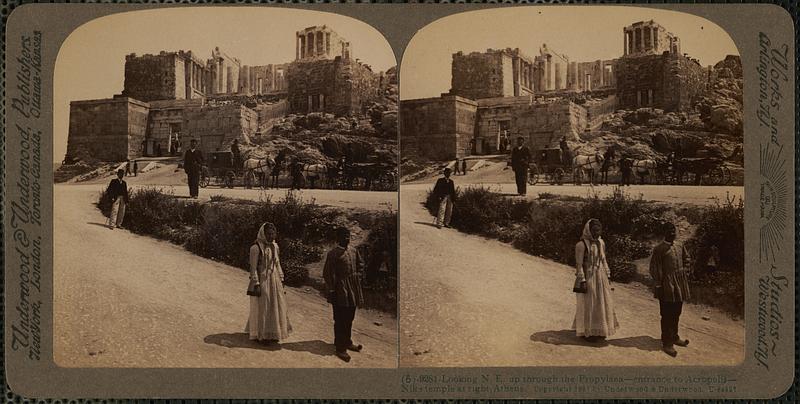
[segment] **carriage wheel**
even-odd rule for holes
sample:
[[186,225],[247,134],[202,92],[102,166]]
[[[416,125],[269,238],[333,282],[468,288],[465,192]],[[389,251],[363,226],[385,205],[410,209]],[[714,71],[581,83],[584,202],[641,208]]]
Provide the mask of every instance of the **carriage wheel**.
[[530,167],[528,175],[528,179],[527,181],[529,185],[535,185],[539,180],[539,172],[538,167],[534,165]]
[[226,172],[223,179],[223,183],[225,187],[229,188],[233,188],[234,186],[236,176],[234,172],[233,171],[229,171],[227,172]]
[[205,188],[209,186],[210,184],[210,177],[205,173],[204,172],[201,176],[199,183],[199,186],[203,188]]
[[708,179],[710,185],[720,185],[724,183],[725,176],[725,172],[721,166],[717,166],[708,172]]

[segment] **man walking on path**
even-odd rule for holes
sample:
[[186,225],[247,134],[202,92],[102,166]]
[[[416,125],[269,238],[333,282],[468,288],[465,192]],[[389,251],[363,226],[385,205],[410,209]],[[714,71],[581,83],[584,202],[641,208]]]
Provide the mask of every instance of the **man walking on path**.
[[456,195],[454,183],[450,176],[451,172],[450,168],[445,168],[443,173],[444,177],[438,179],[433,190],[433,194],[439,204],[438,214],[436,218],[436,225],[438,228],[445,227],[449,227],[452,215],[453,205]]
[[456,159],[454,165],[454,175],[458,175],[461,174],[460,169],[460,164],[461,160],[460,159]]
[[123,178],[125,175],[125,170],[121,168],[117,170],[117,178],[111,180],[107,189],[106,192],[113,201],[112,208],[107,224],[110,229],[118,228],[122,226],[124,219],[126,207],[129,198],[127,185]]
[[682,245],[675,243],[676,231],[674,224],[669,223],[665,226],[663,242],[655,247],[652,254],[650,264],[650,274],[653,280],[654,294],[659,301],[661,320],[661,328],[662,350],[672,357],[678,356],[674,346],[686,347],[690,342],[686,339],[681,339],[678,334],[678,326],[683,302],[690,298],[688,282],[688,269],[687,252]]
[[463,159],[461,165],[462,163],[461,172],[462,170],[462,175],[466,175],[467,173],[467,163],[466,159]]
[[334,343],[337,357],[348,363],[351,358],[347,351],[361,352],[363,346],[359,344],[354,344],[352,340],[352,326],[357,306],[363,306],[363,295],[361,287],[361,276],[364,265],[358,250],[350,246],[350,230],[342,226],[337,232],[337,238],[338,246],[332,249],[327,255],[323,270],[323,277],[326,285],[328,302],[332,304],[334,324]]
[[518,195],[526,195],[526,191],[529,165],[531,157],[528,147],[524,145],[524,137],[518,137],[517,142],[517,146],[512,150],[511,161],[512,168],[515,174]]
[[133,163],[133,171],[134,177],[138,176],[138,160],[134,160]]
[[187,174],[188,180],[188,184],[191,198],[197,198],[199,195],[199,186],[200,174],[202,169],[203,159],[202,153],[197,148],[196,150],[197,143],[196,139],[192,139],[190,143],[190,148],[186,152],[184,158],[184,169]]

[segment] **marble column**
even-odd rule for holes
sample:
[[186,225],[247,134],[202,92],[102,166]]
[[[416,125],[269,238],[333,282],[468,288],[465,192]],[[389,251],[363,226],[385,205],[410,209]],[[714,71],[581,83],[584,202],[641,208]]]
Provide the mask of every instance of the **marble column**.
[[658,45],[658,28],[652,28],[651,31],[652,35],[652,39],[651,41],[652,47],[655,53],[658,53],[658,48],[657,43]]
[[627,55],[628,53],[628,34],[626,30],[624,28],[623,33],[623,45],[624,43],[623,55]]

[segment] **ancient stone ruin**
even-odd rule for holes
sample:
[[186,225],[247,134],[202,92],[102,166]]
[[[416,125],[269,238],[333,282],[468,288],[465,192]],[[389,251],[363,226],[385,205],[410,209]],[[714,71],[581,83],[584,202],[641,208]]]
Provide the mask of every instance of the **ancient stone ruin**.
[[[458,158],[475,154],[491,154],[508,150],[516,137],[526,137],[528,146],[537,149],[557,147],[561,139],[577,143],[582,133],[599,128],[607,116],[619,109],[653,108],[668,112],[685,112],[693,109],[706,90],[715,68],[701,66],[698,61],[680,53],[680,39],[652,20],[637,22],[623,29],[623,52],[618,59],[581,62],[572,60],[543,43],[539,49],[539,55],[531,58],[517,48],[489,49],[485,52],[453,53],[451,90],[440,97],[400,101],[401,152],[439,160]],[[735,122],[719,123],[722,119],[715,119],[709,126],[735,126]]]
[[244,144],[249,143],[252,137],[268,133],[274,122],[290,113],[303,114],[314,112],[330,113],[339,116],[364,116],[372,102],[384,95],[390,83],[389,76],[375,72],[367,65],[353,58],[350,44],[328,26],[312,26],[295,33],[296,59],[288,63],[256,66],[243,64],[240,59],[230,56],[218,47],[212,49],[210,58],[204,59],[193,51],[161,52],[155,55],[126,55],[123,91],[112,98],[71,102],[66,163],[81,160],[118,161],[146,156],[178,155],[191,139],[197,139],[202,152],[226,150],[235,139]]

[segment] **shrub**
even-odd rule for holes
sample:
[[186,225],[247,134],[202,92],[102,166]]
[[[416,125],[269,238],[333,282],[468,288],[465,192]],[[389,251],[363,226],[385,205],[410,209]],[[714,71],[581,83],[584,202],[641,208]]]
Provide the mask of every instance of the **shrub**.
[[279,243],[281,251],[281,265],[285,276],[284,280],[287,285],[294,286],[301,286],[307,281],[309,272],[305,265],[319,261],[322,257],[322,248],[318,246],[307,245],[296,239],[287,239]]
[[[488,187],[471,187],[464,190],[457,188],[456,193],[456,199],[454,205],[451,225],[467,233],[490,235],[495,234],[492,230],[495,226],[504,227],[512,225],[514,221],[520,221],[525,218],[530,202],[513,200],[491,191]],[[425,206],[431,214],[437,215],[439,204],[430,190],[425,201]]]
[[514,240],[513,245],[521,250],[531,254],[551,259],[569,265],[574,265],[575,245],[581,233],[583,224],[574,206],[563,204],[538,203],[529,207],[529,214],[520,232],[519,237]]
[[[299,286],[307,283],[309,276],[307,265],[322,260],[322,244],[335,238],[335,230],[347,220],[343,213],[331,208],[324,208],[304,201],[290,193],[283,200],[273,201],[269,198],[260,202],[233,199],[215,195],[209,203],[181,200],[156,188],[141,188],[131,193],[123,226],[135,233],[149,235],[183,245],[189,252],[249,271],[249,250],[255,241],[260,226],[268,221],[276,225],[286,285]],[[397,213],[391,212],[379,215],[372,221],[366,218],[367,214],[361,214],[360,223],[370,224],[371,230],[362,248],[374,255],[386,251],[390,252],[392,269],[396,274],[397,262]],[[396,277],[379,288],[368,291],[368,300],[373,307],[391,312],[396,310]],[[110,213],[112,202],[104,190],[99,196],[96,204],[106,217]]]
[[740,273],[744,271],[744,205],[742,199],[727,198],[724,202],[717,201],[715,205],[704,210],[700,218],[696,232],[686,243],[688,252],[692,258],[695,272],[700,275],[707,273],[707,264],[715,248],[719,253],[717,267],[719,271]]

